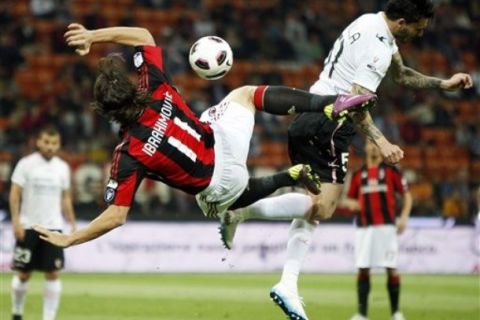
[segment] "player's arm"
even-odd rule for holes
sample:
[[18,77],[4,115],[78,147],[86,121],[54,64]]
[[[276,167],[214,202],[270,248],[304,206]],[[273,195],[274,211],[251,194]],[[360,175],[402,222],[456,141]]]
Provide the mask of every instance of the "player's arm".
[[439,88],[445,90],[456,90],[462,88],[467,89],[473,87],[473,81],[470,75],[465,73],[457,73],[448,79],[442,79],[435,77],[425,75],[403,64],[403,60],[399,52],[393,54],[391,68],[395,82],[413,88]]
[[[374,142],[380,149],[382,155],[386,162],[393,164],[398,163],[403,157],[403,151],[396,145],[390,143],[385,137],[382,132],[378,129],[374,123],[372,118],[368,110],[360,110],[362,111],[355,112],[351,114],[352,119],[356,126],[358,131],[359,131]],[[352,94],[362,94],[373,93],[365,88],[354,83],[351,90]]]
[[361,209],[360,204],[358,200],[353,198],[345,197],[341,202],[341,206],[351,211],[360,211]]
[[399,219],[396,223],[397,231],[398,234],[402,234],[405,229],[411,212],[413,202],[411,193],[407,190],[402,196],[402,207]]
[[40,233],[40,238],[53,244],[60,247],[67,247],[80,244],[95,239],[108,232],[124,224],[130,207],[124,206],[111,205],[95,219],[90,222],[85,228],[76,231],[70,234],[63,234],[58,232],[50,231],[40,226],[34,226],[33,229]]
[[89,30],[82,25],[77,23],[73,23],[68,26],[68,30],[64,36],[68,45],[69,46],[76,47],[76,52],[80,55],[84,55],[88,54],[92,44],[96,43],[107,42],[131,46],[151,45],[155,45],[155,42],[150,32],[146,28],[132,27],[114,27]]
[[62,211],[65,217],[70,224],[71,228],[71,232],[74,232],[76,229],[76,220],[73,205],[70,189],[67,189],[62,192],[62,197],[61,201]]
[[25,232],[23,228],[20,223],[20,203],[22,191],[22,187],[16,183],[12,182],[9,197],[9,205],[11,216],[12,225],[14,233],[16,239],[20,240],[24,239]]

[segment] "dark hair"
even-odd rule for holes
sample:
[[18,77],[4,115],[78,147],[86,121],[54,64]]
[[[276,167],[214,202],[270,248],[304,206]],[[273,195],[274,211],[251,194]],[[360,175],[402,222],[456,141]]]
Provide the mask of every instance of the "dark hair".
[[46,125],[38,130],[37,134],[37,138],[39,138],[44,134],[48,135],[49,136],[60,136],[60,133],[58,129],[52,125]]
[[386,6],[385,13],[388,19],[395,20],[403,18],[408,23],[418,22],[421,18],[432,18],[434,14],[433,11],[433,3],[429,0],[389,0]]
[[97,112],[110,120],[116,121],[123,125],[127,125],[133,122],[150,101],[149,94],[138,92],[134,83],[129,80],[124,59],[119,55],[110,55],[101,59],[98,64],[99,71],[94,86],[94,92],[95,102],[91,105]]

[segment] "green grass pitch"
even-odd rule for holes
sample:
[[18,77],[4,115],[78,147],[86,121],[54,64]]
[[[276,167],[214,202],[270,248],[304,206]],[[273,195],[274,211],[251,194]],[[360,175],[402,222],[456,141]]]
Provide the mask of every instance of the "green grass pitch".
[[[270,288],[279,278],[279,274],[78,274],[66,273],[62,275],[64,290],[57,320],[139,320],[152,319],[181,320],[202,319],[215,320],[219,319],[236,320],[258,319],[262,320],[285,319],[281,310],[270,301],[268,294]],[[480,320],[479,276],[417,275],[402,275],[401,308],[408,320]],[[355,312],[355,275],[306,274],[301,276],[300,287],[305,300],[307,312],[311,320],[348,320]],[[384,274],[374,274],[370,299],[370,320],[390,320]],[[41,319],[43,276],[36,272],[30,283],[24,319]],[[5,320],[10,319],[10,300],[9,293],[11,273],[3,273],[0,277],[0,319]]]

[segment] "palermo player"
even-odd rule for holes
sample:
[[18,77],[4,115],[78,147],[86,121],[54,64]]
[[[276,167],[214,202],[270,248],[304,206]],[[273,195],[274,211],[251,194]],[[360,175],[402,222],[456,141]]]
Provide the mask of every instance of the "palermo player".
[[[341,96],[333,95],[321,96],[285,87],[247,86],[233,90],[217,105],[206,110],[199,119],[193,113],[173,86],[164,68],[163,50],[156,46],[152,36],[146,29],[131,27],[114,27],[87,31],[81,24],[70,24],[65,35],[68,45],[76,47],[76,52],[81,55],[87,54],[92,44],[100,42],[110,42],[133,46],[136,50],[133,60],[139,75],[137,86],[130,81],[122,57],[111,55],[100,60],[98,74],[94,87],[94,108],[102,115],[121,124],[121,141],[115,149],[112,160],[111,177],[105,192],[105,200],[111,205],[84,228],[68,235],[49,231],[39,225],[34,229],[42,234],[42,238],[58,246],[65,247],[82,243],[94,239],[124,223],[138,186],[144,177],[157,180],[196,196],[198,203],[205,215],[214,217],[223,215],[226,210],[240,200],[245,206],[257,200],[260,194],[268,194],[284,183],[292,185],[299,180],[309,186],[311,191],[319,193],[314,177],[308,173],[308,166],[302,166],[298,169],[280,173],[265,183],[249,178],[246,163],[254,122],[254,114],[256,110],[282,115],[304,112],[323,112],[326,105],[332,106],[335,118],[347,112],[369,107],[376,99],[374,94]],[[308,211],[312,201],[299,201],[293,196],[288,204],[300,211]]]
[[36,140],[36,144],[38,151],[21,159],[16,166],[11,177],[12,184],[10,194],[10,209],[12,217],[12,224],[16,241],[14,252],[13,267],[16,272],[11,282],[12,294],[12,311],[14,320],[21,320],[23,314],[28,282],[34,269],[45,273],[45,284],[42,320],[54,320],[58,308],[62,286],[59,277],[64,264],[64,257],[63,250],[40,239],[38,233],[31,229],[33,225],[40,224],[50,230],[61,231],[63,226],[62,212],[70,223],[73,231],[75,230],[75,217],[70,194],[70,170],[67,163],[56,156],[60,146],[60,135],[58,131],[50,126],[41,130]]
[[[352,114],[345,121],[335,122],[329,121],[325,115],[307,113],[297,116],[289,128],[289,152],[292,163],[308,163],[321,180],[321,193],[315,196],[315,202],[309,216],[305,217],[305,212],[288,210],[284,206],[278,211],[278,198],[269,198],[258,201],[245,210],[229,211],[226,215],[222,226],[224,243],[228,247],[232,247],[233,237],[238,223],[248,219],[257,219],[280,220],[295,219],[291,225],[287,247],[287,257],[281,280],[271,291],[271,295],[274,300],[291,319],[301,320],[307,318],[298,294],[297,281],[301,266],[307,253],[316,224],[309,222],[330,218],[334,212],[343,189],[343,184],[348,162],[348,148],[357,129],[377,145],[384,160],[389,164],[395,164],[403,158],[403,151],[397,146],[389,142],[374,124],[367,109]],[[428,0],[388,0],[385,12],[364,14],[351,23],[339,36],[325,61],[324,68],[317,82],[310,88],[310,92],[317,94],[340,94],[344,93],[363,94],[375,92],[390,68],[397,83],[413,88],[429,88],[451,90],[472,87],[472,78],[469,74],[457,73],[447,80],[424,75],[404,65],[395,41],[409,41],[421,36],[433,15],[433,4]]]

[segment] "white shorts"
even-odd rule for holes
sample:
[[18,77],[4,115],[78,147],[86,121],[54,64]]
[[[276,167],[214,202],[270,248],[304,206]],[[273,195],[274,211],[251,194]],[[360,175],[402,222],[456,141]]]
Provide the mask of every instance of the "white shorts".
[[236,102],[226,101],[218,105],[212,107],[203,112],[200,119],[201,121],[210,123],[214,131],[215,143],[215,164],[213,176],[209,186],[195,197],[197,202],[205,215],[209,217],[216,217],[226,211],[242,194],[248,183],[249,175],[246,164],[252,134],[254,125],[254,114]]
[[355,236],[355,245],[356,267],[361,268],[381,267],[386,268],[397,268],[398,246],[398,240],[396,232],[396,227],[392,225],[380,225],[376,226],[361,227],[357,228]]

